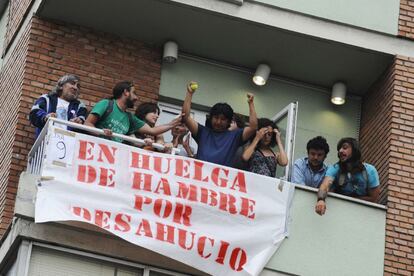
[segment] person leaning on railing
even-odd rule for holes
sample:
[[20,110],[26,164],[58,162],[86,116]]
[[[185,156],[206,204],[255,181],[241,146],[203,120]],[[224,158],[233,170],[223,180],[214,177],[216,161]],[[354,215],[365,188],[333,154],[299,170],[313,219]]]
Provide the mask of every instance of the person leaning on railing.
[[[124,135],[130,135],[137,132],[141,134],[147,134],[155,136],[165,132],[177,125],[181,123],[181,117],[174,119],[169,123],[161,126],[151,127],[146,123],[127,111],[127,108],[133,108],[138,99],[133,83],[129,81],[124,81],[117,83],[113,89],[113,97],[110,99],[105,99],[98,102],[93,108],[86,120],[85,125],[102,129],[107,137],[111,137],[113,132]],[[122,139],[116,137],[112,137],[112,140],[122,142]]]
[[361,154],[358,142],[353,138],[343,138],[338,142],[337,147],[339,161],[334,165],[329,167],[317,195],[317,203],[314,210],[320,215],[324,215],[326,211],[326,205],[325,201],[327,196],[328,191],[330,191],[368,201],[375,202],[377,201],[379,194],[379,177],[376,169],[373,165],[361,162]]
[[[63,120],[83,124],[87,115],[87,110],[85,105],[81,102],[78,99],[80,88],[80,80],[78,76],[69,74],[63,76],[59,79],[55,88],[47,94],[45,94],[38,98],[34,104],[29,115],[29,120],[36,128],[36,137],[39,135],[46,122],[49,117],[54,117]],[[63,128],[67,126],[58,125]]]
[[[157,122],[160,115],[160,109],[156,103],[146,102],[138,105],[137,110],[136,108],[135,114],[139,119],[143,121],[151,127],[153,128]],[[163,152],[171,152],[172,147],[172,143],[165,143],[164,138],[162,134],[156,136],[147,134],[136,133],[132,135],[139,139],[143,139],[146,144],[143,148],[147,150],[153,151],[156,149],[152,147],[152,143],[156,143],[164,146]]]

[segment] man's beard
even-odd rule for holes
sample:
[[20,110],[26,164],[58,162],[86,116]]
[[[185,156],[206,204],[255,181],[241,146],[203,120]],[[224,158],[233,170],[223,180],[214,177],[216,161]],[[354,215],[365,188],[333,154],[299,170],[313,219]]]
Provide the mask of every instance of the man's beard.
[[69,93],[67,93],[61,96],[61,98],[62,98],[67,101],[70,102],[76,100],[77,98],[78,93],[76,92],[75,94]]
[[353,158],[351,157],[345,160],[341,161],[341,160],[339,161],[342,168],[343,169],[347,170],[345,171],[350,171],[354,168],[355,164],[355,161],[351,160]]
[[[312,161],[314,162],[310,162],[310,164],[311,168],[316,169],[318,169],[322,167],[323,163],[323,161]],[[315,164],[316,162],[316,166]]]
[[133,101],[129,98],[127,98],[126,104],[127,108],[133,108],[134,106],[134,101]]
[[70,96],[71,100],[72,101],[77,99],[78,97],[78,93],[74,94],[76,95],[72,95]]

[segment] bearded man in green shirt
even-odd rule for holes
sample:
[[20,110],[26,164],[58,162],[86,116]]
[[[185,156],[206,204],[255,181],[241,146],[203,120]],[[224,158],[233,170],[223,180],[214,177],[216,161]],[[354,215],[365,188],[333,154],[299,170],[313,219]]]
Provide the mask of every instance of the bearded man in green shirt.
[[[147,134],[155,136],[163,133],[180,124],[181,124],[181,117],[175,119],[167,124],[155,127],[151,127],[147,124],[132,114],[127,111],[127,108],[133,108],[138,99],[133,83],[129,81],[123,81],[118,83],[117,83],[113,89],[113,97],[110,99],[105,99],[98,102],[91,111],[84,124],[88,126],[99,128],[104,130],[106,136],[110,136],[114,133],[129,135],[133,133]],[[122,139],[113,137],[111,138],[116,141],[122,142]]]

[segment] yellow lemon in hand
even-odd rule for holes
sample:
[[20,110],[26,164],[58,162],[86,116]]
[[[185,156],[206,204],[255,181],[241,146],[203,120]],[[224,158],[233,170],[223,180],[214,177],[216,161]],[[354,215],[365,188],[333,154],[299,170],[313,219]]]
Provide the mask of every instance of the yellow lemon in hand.
[[192,83],[191,83],[190,87],[192,91],[194,91],[198,89],[198,84],[194,82]]

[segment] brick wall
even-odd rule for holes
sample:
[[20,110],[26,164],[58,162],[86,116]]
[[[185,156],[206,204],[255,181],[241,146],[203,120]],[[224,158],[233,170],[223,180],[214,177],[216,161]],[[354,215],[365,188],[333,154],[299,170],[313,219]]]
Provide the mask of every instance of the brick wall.
[[0,135],[0,225],[0,237],[4,234],[13,216],[14,201],[17,187],[19,173],[24,167],[18,164],[25,158],[22,154],[28,153],[17,148],[22,145],[24,136],[15,136],[22,131],[21,127],[17,127],[17,122],[22,119],[18,113],[21,97],[21,91],[23,83],[24,75],[25,57],[27,52],[29,36],[29,29],[26,29],[20,38],[15,48],[8,55],[8,59],[6,60],[0,73],[0,90],[2,97],[0,103],[0,124],[1,128]]
[[399,22],[399,26],[398,35],[404,37],[411,39],[414,39],[414,1],[412,0],[400,0],[400,9]]
[[[364,146],[363,153],[368,162],[372,162],[379,167],[382,186],[387,195],[387,210],[384,275],[414,275],[414,269],[414,149],[414,58],[410,58],[398,56],[383,79],[371,90],[364,100],[363,109],[363,116],[361,132],[361,142]],[[382,193],[384,199],[385,193]]]
[[23,22],[25,16],[34,0],[10,0],[9,17],[8,16],[9,19],[7,25],[7,29],[4,44],[4,48],[6,49],[13,38],[17,33],[18,30]]
[[392,125],[390,145],[391,156],[390,161],[390,170],[388,186],[388,203],[386,235],[385,275],[414,275],[414,269],[414,172],[414,67],[414,58],[409,58],[398,56],[396,61],[395,72],[394,98],[392,112]]
[[[360,135],[360,140],[362,155],[365,162],[375,165],[379,173],[381,186],[380,203],[385,204],[386,202],[387,188],[390,167],[389,162],[390,155],[389,142],[391,135],[391,128],[392,120],[391,113],[394,90],[394,64],[384,74],[380,81],[377,82],[364,97],[363,102]],[[375,137],[381,137],[381,139],[373,139],[373,133],[375,133]]]
[[[18,74],[21,81],[15,82],[9,79],[9,87],[2,80],[1,93],[11,98],[1,103],[3,107],[10,109],[4,120],[9,125],[9,130],[3,134],[7,139],[7,144],[2,144],[0,151],[4,163],[11,163],[1,171],[1,176],[9,174],[8,179],[1,177],[0,188],[1,193],[0,210],[1,210],[0,235],[4,233],[8,226],[13,213],[14,200],[19,174],[26,168],[27,154],[34,141],[34,128],[29,124],[28,115],[34,101],[41,95],[51,90],[61,76],[67,73],[77,74],[81,79],[81,100],[85,102],[89,109],[98,101],[112,94],[112,87],[120,80],[132,80],[135,84],[140,101],[156,101],[158,97],[161,69],[161,55],[159,49],[154,49],[140,42],[129,39],[94,31],[87,28],[61,23],[52,22],[37,18],[33,18],[28,30],[29,36],[25,37],[28,48],[27,54],[21,50],[16,53],[17,62],[10,61],[11,69],[4,72],[4,78],[12,74]],[[22,64],[25,60],[25,69],[23,74]],[[19,50],[23,47],[19,42]]]
[[[51,90],[60,76],[67,73],[74,73],[81,78],[81,98],[89,107],[99,100],[111,95],[113,86],[120,80],[132,80],[137,86],[138,94],[141,101],[153,101],[157,99],[160,82],[161,66],[161,55],[158,49],[154,49],[140,42],[103,33],[93,31],[87,28],[61,23],[55,23],[37,18],[33,18],[27,63],[28,70],[25,76],[25,83],[23,93],[26,97],[23,100],[25,108],[30,108],[34,100],[41,94]],[[23,109],[25,115],[29,109]]]
[[[385,183],[384,187],[387,194],[387,214],[384,271],[384,276],[397,275],[414,275],[414,164],[414,57],[397,56],[394,63],[390,68],[388,75],[378,87],[377,94],[372,90],[372,94],[392,104],[390,108],[386,108],[382,105],[377,105],[378,99],[371,102],[367,101],[364,105],[374,110],[376,106],[381,108],[372,116],[381,116],[389,129],[388,134],[380,139],[375,135],[370,139],[366,136],[365,141],[371,141],[372,146],[379,148],[383,146],[384,140],[388,143],[385,146],[387,150],[386,156],[389,156],[388,163],[384,177]],[[414,39],[414,0],[400,0],[399,35],[409,39]],[[375,119],[371,121],[367,120],[364,129],[368,133],[376,133],[378,127],[373,127]],[[375,151],[367,149],[365,153],[369,155],[373,155]],[[375,141],[382,141],[376,145]],[[387,111],[383,115],[381,111]],[[376,158],[371,156],[372,160]]]

